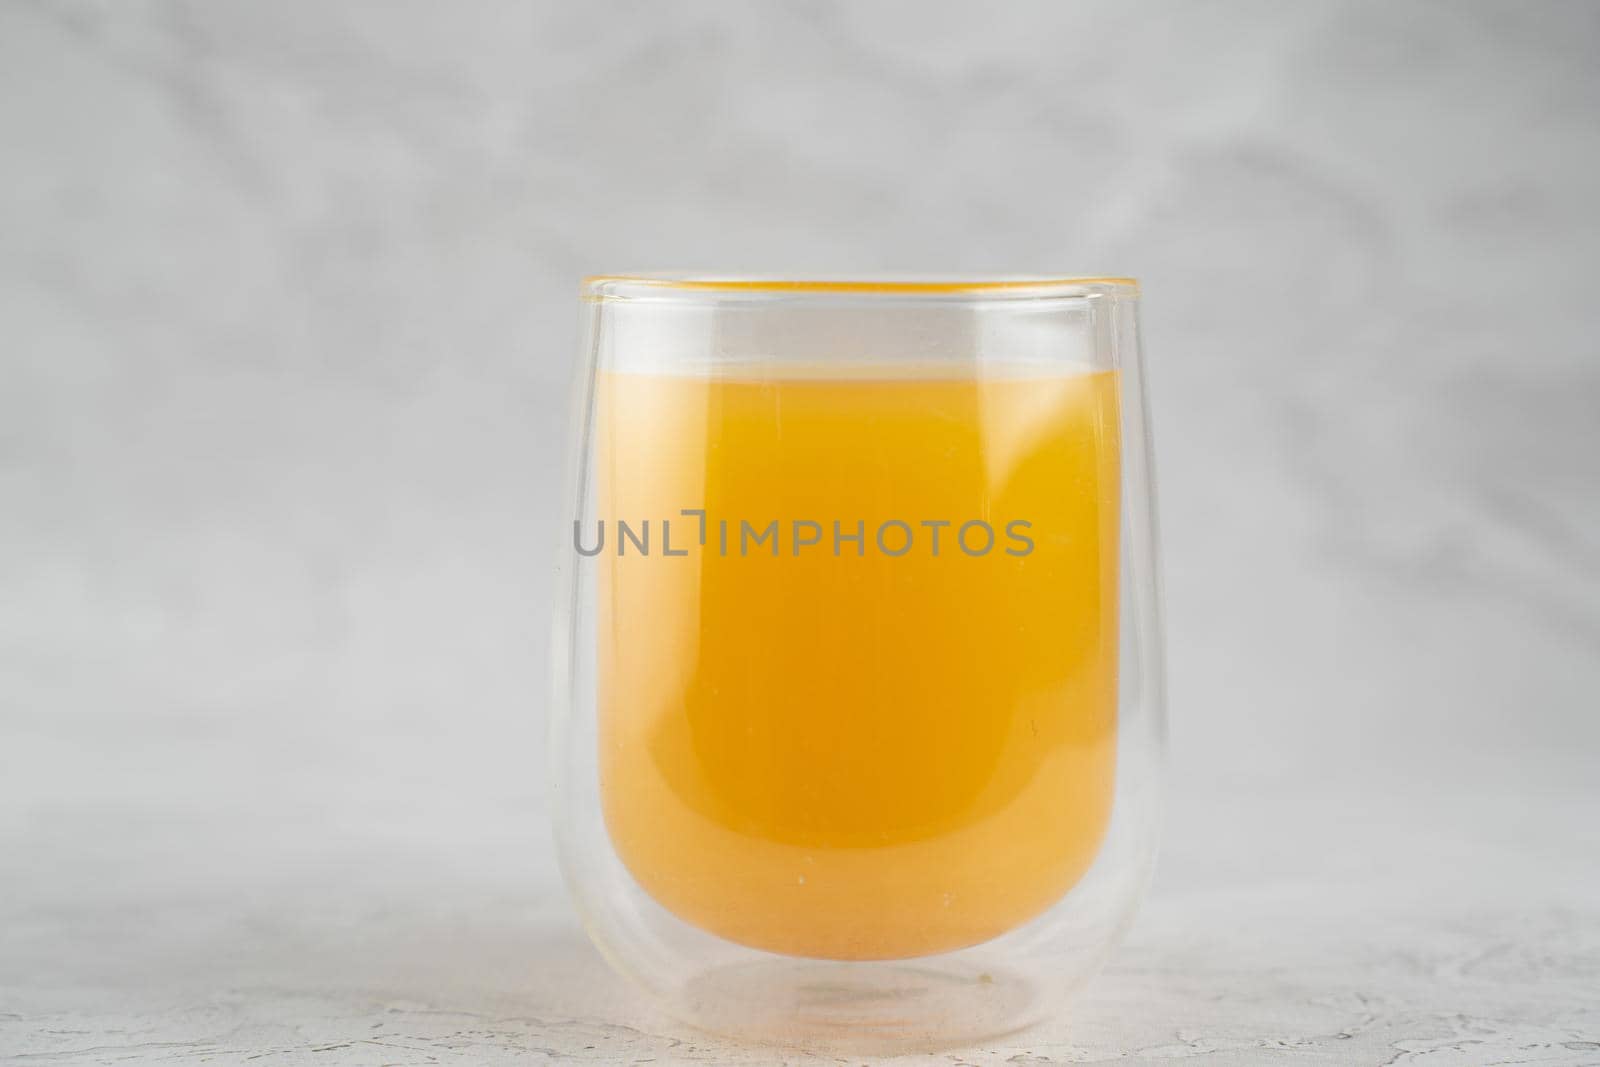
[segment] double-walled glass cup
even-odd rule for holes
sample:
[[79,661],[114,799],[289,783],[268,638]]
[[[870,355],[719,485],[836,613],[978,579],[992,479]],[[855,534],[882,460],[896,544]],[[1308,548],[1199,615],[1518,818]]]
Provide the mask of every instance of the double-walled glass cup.
[[1015,1029],[1061,1008],[1063,994],[1091,975],[1131,917],[1156,851],[1163,721],[1162,664],[1150,451],[1133,281],[1116,278],[830,281],[640,275],[586,281],[587,348],[575,401],[576,433],[557,627],[552,741],[555,821],[563,869],[588,931],[609,960],[683,1019],[720,1031],[793,1044],[892,1049],[965,1042]]

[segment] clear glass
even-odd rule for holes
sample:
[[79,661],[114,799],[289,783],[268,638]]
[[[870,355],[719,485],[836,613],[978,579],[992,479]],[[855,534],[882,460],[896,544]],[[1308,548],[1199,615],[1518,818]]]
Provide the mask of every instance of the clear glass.
[[683,1020],[717,1031],[789,1045],[887,1053],[964,1043],[1018,1029],[1053,1011],[1097,968],[1131,918],[1156,853],[1164,724],[1162,654],[1150,446],[1137,326],[1137,285],[1127,278],[825,281],[639,275],[586,281],[587,351],[576,390],[569,533],[561,550],[552,743],[555,824],[563,870],[587,929],[607,958]]

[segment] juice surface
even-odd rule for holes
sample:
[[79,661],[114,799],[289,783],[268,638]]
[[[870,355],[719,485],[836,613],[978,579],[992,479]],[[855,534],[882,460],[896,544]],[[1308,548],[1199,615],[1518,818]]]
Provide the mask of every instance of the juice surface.
[[[599,514],[607,521],[598,566],[597,660],[601,790],[607,828],[621,860],[650,896],[686,922],[741,944],[799,956],[839,959],[911,958],[979,943],[1019,926],[1056,902],[1092,863],[1110,815],[1115,761],[1119,464],[1116,372],[1023,372],[962,378],[900,370],[853,374],[600,375],[595,450]],[[648,553],[638,542],[648,519]]]

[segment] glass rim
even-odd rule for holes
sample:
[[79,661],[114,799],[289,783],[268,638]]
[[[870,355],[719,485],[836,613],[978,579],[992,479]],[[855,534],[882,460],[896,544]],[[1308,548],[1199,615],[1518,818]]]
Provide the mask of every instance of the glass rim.
[[786,276],[782,275],[681,272],[642,272],[592,275],[583,279],[580,289],[582,300],[593,302],[640,300],[688,300],[833,296],[866,300],[879,297],[990,300],[1036,300],[1102,294],[1137,296],[1140,283],[1133,277],[1107,276],[880,274]]

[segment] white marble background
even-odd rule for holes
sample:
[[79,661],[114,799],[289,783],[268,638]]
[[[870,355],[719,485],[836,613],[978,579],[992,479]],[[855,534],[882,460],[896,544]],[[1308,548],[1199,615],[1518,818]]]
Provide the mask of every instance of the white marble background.
[[1600,6],[1593,3],[504,3],[0,0],[0,1054],[9,1063],[767,1062],[772,1054],[684,1034],[651,1015],[586,948],[554,881],[542,791],[547,566],[580,275],[623,268],[1125,272],[1142,276],[1164,508],[1173,726],[1173,807],[1163,865],[1141,922],[1102,980],[1057,1023],[996,1046],[928,1056],[948,1064],[1087,1062],[1600,1063],[1600,123]]

